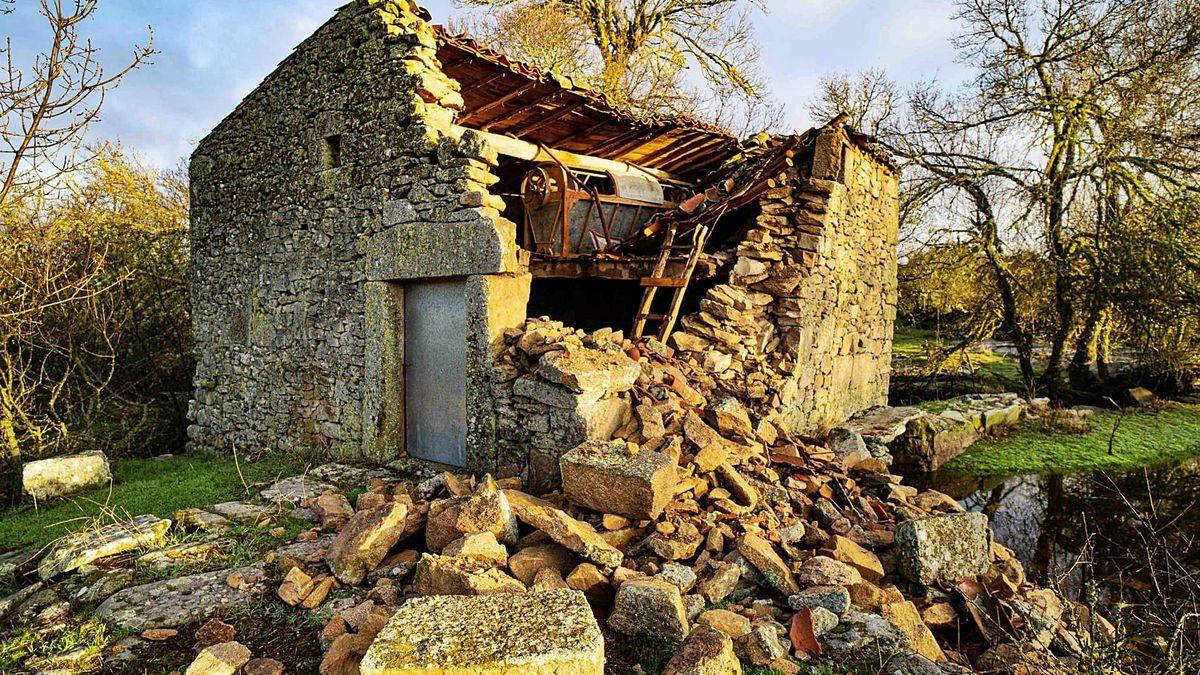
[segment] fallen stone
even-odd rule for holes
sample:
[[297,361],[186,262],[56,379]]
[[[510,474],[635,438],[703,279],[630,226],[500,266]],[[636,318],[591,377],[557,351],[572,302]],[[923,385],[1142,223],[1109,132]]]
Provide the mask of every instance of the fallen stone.
[[582,348],[569,351],[564,350],[545,353],[538,361],[538,374],[548,381],[565,387],[579,393],[589,391],[602,390],[617,393],[631,389],[642,371],[639,364],[624,354]]
[[683,640],[689,632],[689,622],[679,589],[672,584],[654,579],[635,579],[623,583],[617,591],[613,612],[608,619],[608,624],[615,630],[627,636],[658,638],[675,642]]
[[142,638],[150,641],[159,642],[169,640],[178,635],[178,630],[161,628],[159,629],[149,629],[142,631],[141,636]]
[[417,565],[413,589],[420,595],[487,595],[501,593],[521,593],[527,589],[522,583],[485,562],[481,562],[468,558],[455,558],[428,553],[423,555]]
[[851,566],[858,570],[863,579],[872,582],[877,582],[884,577],[884,570],[881,562],[875,554],[846,537],[834,535],[824,545],[822,553],[838,561]]
[[804,562],[796,574],[796,582],[803,586],[851,586],[862,581],[861,575],[857,569],[828,557],[818,555]]
[[773,587],[786,595],[796,594],[800,589],[795,578],[786,562],[776,552],[771,543],[761,536],[748,534],[738,540],[737,549],[763,576]]
[[186,542],[162,549],[151,551],[136,558],[137,565],[158,570],[166,570],[182,565],[199,563],[233,550],[235,545],[231,539],[214,539],[216,540]]
[[285,671],[285,667],[283,663],[277,660],[269,658],[255,658],[246,663],[243,669],[243,675],[282,675]]
[[27,462],[22,467],[22,485],[24,492],[38,502],[65,497],[93,487],[109,484],[112,479],[110,466],[106,456],[99,452],[78,454],[55,457]]
[[450,543],[466,534],[481,532],[491,532],[501,544],[514,545],[517,540],[517,520],[505,492],[497,490],[485,490],[479,494],[436,501],[430,504],[426,527],[426,544],[429,551],[441,551]]
[[908,647],[922,656],[936,662],[947,661],[946,657],[933,635],[922,619],[912,602],[907,601],[881,605],[880,614],[903,638]]
[[186,670],[184,675],[233,675],[251,659],[251,653],[248,648],[237,642],[226,642],[204,648]]
[[444,675],[604,675],[604,640],[587,601],[581,593],[570,590],[547,591],[482,597],[443,596],[418,598],[408,601],[377,635],[361,662],[361,675],[411,675],[437,673]]
[[698,624],[718,630],[734,639],[741,637],[751,630],[751,621],[747,618],[734,612],[724,609],[712,609],[701,613],[696,620]]
[[95,530],[83,530],[56,541],[38,565],[39,576],[46,581],[58,575],[71,571],[100,559],[116,555],[142,547],[151,546],[162,542],[171,524],[171,520],[161,519],[151,515],[142,515],[126,521],[110,524]]
[[543,569],[551,569],[557,572],[560,577],[565,577],[577,564],[577,558],[571,551],[557,544],[542,544],[525,548],[510,556],[508,563],[509,569],[515,577],[527,586],[532,585],[538,572]]
[[724,632],[702,625],[695,628],[672,657],[662,671],[662,675],[741,675],[742,667],[735,653],[732,639]]
[[508,557],[506,548],[496,540],[495,535],[490,532],[480,532],[466,535],[447,546],[442,552],[443,555],[453,557],[466,557],[496,567],[503,567],[507,565]]
[[260,498],[275,504],[299,504],[306,499],[315,498],[325,493],[335,491],[335,486],[306,475],[301,475],[279,480],[260,492]]
[[776,629],[768,622],[760,622],[752,626],[749,632],[733,641],[735,652],[741,661],[750,665],[758,667],[767,666],[787,655],[787,650],[781,643]]
[[1149,390],[1143,387],[1135,387],[1127,390],[1129,400],[1136,406],[1147,406],[1153,404],[1156,399],[1155,394]]
[[588,524],[575,519],[546,501],[513,490],[505,490],[504,493],[517,517],[528,525],[543,532],[564,547],[605,568],[613,568],[619,566],[623,559],[622,552],[610,545]]
[[[319,519],[322,530],[329,532],[336,532],[342,529],[349,520],[355,514],[355,510],[344,495],[334,492],[326,492],[313,499],[310,506]],[[377,506],[381,506],[386,502],[380,502]]]
[[224,516],[197,508],[192,507],[179,510],[172,515],[172,519],[177,526],[190,531],[195,531],[219,533],[232,526],[232,522]]
[[337,536],[330,546],[325,559],[335,576],[344,583],[353,585],[360,582],[383,561],[389,551],[399,540],[403,532],[408,509],[403,503],[393,502],[371,510],[356,513]]
[[665,455],[651,451],[634,452],[624,441],[587,441],[561,457],[560,464],[564,493],[571,502],[602,513],[617,514],[635,520],[655,519],[673,497],[676,480],[676,463]]
[[608,606],[613,598],[613,590],[608,578],[592,563],[583,563],[578,566],[566,577],[565,582],[569,588],[583,592],[593,606]]
[[923,585],[931,585],[938,581],[977,576],[987,571],[990,563],[989,552],[990,547],[987,515],[973,512],[931,516],[903,522],[897,527],[895,536],[899,568],[906,577]]
[[804,608],[823,608],[838,616],[844,613],[850,608],[851,600],[849,590],[840,586],[817,586],[807,588],[788,598],[788,606],[797,611]]
[[207,506],[206,510],[238,523],[253,524],[268,519],[275,512],[274,508],[256,504],[234,501]]
[[260,582],[267,576],[261,564],[233,570],[220,570],[158,581],[120,591],[101,604],[95,611],[97,617],[120,629],[138,631],[150,628],[178,627],[226,611],[245,606],[254,599],[259,588],[253,584],[246,588],[233,588],[226,582],[231,572],[237,572],[245,579]]
[[217,618],[211,618],[199,627],[194,634],[197,650],[219,643],[233,641],[237,635],[235,627]]
[[732,436],[736,438],[752,438],[754,434],[753,425],[745,408],[735,397],[724,397],[714,402],[709,408],[714,417],[718,431],[727,436]]
[[295,606],[301,603],[312,592],[314,585],[314,579],[298,567],[293,567],[287,574],[285,578],[277,590],[277,596],[288,605]]
[[710,571],[703,577],[696,587],[699,594],[705,598],[709,603],[713,604],[723,601],[736,588],[741,578],[741,568],[735,564],[721,562],[712,564]]
[[697,576],[694,570],[688,566],[673,562],[669,562],[664,564],[660,572],[655,577],[673,584],[679,588],[681,592],[686,594],[693,588],[697,580]]
[[843,427],[839,427],[830,431],[827,440],[827,445],[839,459],[844,459],[853,455],[857,455],[862,458],[870,457],[870,453],[862,436],[859,432]]

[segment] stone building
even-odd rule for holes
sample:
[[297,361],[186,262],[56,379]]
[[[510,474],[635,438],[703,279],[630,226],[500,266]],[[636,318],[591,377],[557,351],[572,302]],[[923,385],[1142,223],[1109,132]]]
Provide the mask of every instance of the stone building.
[[[829,428],[864,408],[885,403],[895,299],[896,172],[865,138],[836,124],[792,136],[741,142],[722,130],[688,119],[639,120],[572,83],[519,63],[429,23],[429,15],[407,0],[353,0],[306,40],[199,144],[191,160],[194,324],[198,358],[190,435],[196,445],[224,450],[276,449],[382,461],[408,455],[502,473],[521,473],[536,455],[557,456],[582,437],[604,436],[629,413],[628,392],[579,393],[557,383],[516,379],[496,362],[506,331],[542,314],[588,330],[628,330],[640,313],[647,334],[671,335],[666,343],[704,363],[723,388],[755,403],[754,414],[805,432]],[[675,303],[673,309],[648,311],[640,306],[648,288],[660,291],[656,306]]]

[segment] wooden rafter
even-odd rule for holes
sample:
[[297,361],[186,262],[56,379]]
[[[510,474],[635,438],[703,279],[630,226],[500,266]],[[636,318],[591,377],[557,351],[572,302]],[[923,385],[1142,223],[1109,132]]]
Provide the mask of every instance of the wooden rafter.
[[669,161],[660,162],[660,166],[664,167],[671,166],[683,165],[695,158],[702,156],[706,153],[714,150],[724,144],[724,142],[710,143],[703,144],[677,156],[671,157]]
[[535,88],[542,83],[534,81],[522,86],[487,104],[469,112],[460,120],[460,124],[464,124],[471,120],[487,113],[501,106]]
[[597,154],[625,142],[634,137],[644,134],[646,130],[643,128],[634,128],[619,134],[611,138],[600,141],[580,150],[584,154]]
[[686,152],[711,139],[704,135],[695,135],[688,139],[686,135],[674,142],[667,142],[660,148],[649,153],[645,156],[640,158],[639,162],[646,163],[658,161],[669,162],[671,157],[676,156],[681,153]]
[[485,76],[475,81],[461,87],[460,94],[464,96],[504,77],[505,73],[502,71],[498,71]]
[[511,130],[517,136],[533,132],[570,114],[588,105],[586,100],[581,99],[575,102],[560,107],[548,114],[532,122]]
[[527,111],[533,109],[547,101],[560,93],[560,91],[553,90],[525,104],[505,115],[502,115],[488,122],[480,127],[485,131],[489,131],[496,125],[506,121],[510,121],[520,116]]
[[565,135],[551,140],[549,145],[556,147],[566,143],[590,137],[594,133],[608,126],[615,124],[613,120],[607,118],[582,130],[572,130]]

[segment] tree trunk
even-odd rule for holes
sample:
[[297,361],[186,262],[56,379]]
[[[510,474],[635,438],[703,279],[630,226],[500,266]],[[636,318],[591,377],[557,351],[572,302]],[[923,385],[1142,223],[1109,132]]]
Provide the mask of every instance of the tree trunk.
[[1095,359],[1097,343],[1103,311],[1098,305],[1094,305],[1085,319],[1083,327],[1076,339],[1074,347],[1074,353],[1068,368],[1068,378],[1072,388],[1081,391],[1091,391],[1096,389],[1099,383],[1090,366]]

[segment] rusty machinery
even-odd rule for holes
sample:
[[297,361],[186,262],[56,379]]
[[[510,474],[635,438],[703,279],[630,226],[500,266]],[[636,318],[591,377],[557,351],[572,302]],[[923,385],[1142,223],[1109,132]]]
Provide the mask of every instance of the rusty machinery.
[[680,186],[666,185],[648,173],[632,170],[627,172],[601,171],[571,167],[557,161],[539,164],[526,173],[521,186],[521,195],[525,210],[526,244],[537,254],[559,257],[600,252],[636,233],[638,229],[658,213],[674,208]]

